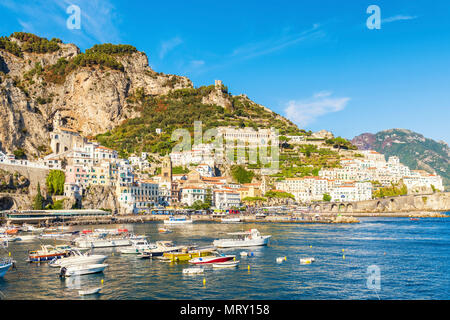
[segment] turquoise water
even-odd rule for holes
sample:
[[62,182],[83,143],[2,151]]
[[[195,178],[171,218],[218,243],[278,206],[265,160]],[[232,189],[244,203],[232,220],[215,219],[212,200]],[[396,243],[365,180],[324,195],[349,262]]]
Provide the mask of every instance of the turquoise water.
[[[60,280],[57,269],[51,268],[44,263],[40,265],[26,263],[27,250],[39,248],[40,242],[20,243],[11,243],[8,249],[17,261],[17,271],[9,271],[0,282],[0,298],[5,299],[250,299],[393,299],[450,299],[450,220],[443,218],[429,218],[411,221],[407,218],[362,218],[360,224],[337,225],[319,224],[273,224],[265,223],[225,224],[204,222],[186,226],[175,226],[171,234],[158,234],[159,223],[124,225],[135,233],[148,235],[151,241],[162,240],[172,240],[178,244],[195,243],[199,245],[209,245],[215,239],[225,237],[225,232],[236,232],[256,227],[263,234],[272,234],[269,247],[223,250],[224,253],[237,255],[236,259],[241,261],[237,269],[207,269],[203,275],[183,275],[181,270],[189,264],[172,264],[156,260],[142,260],[130,255],[121,255],[117,249],[97,249],[93,252],[110,255],[106,262],[110,266],[101,274],[87,275],[72,279]],[[377,265],[380,271],[380,290],[367,288],[367,267]],[[82,297],[78,296],[78,288],[99,286],[103,278],[104,283],[101,295]],[[308,265],[300,265],[299,258],[314,257],[315,263]],[[254,257],[239,257],[241,250],[254,252]],[[287,256],[287,261],[277,265],[276,257]],[[47,241],[49,245],[55,241]]]

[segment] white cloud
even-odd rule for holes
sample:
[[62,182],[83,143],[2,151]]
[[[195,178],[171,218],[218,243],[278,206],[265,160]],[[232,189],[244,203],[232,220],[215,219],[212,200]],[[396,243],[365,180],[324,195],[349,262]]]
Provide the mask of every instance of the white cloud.
[[417,16],[401,15],[397,15],[395,16],[389,17],[381,20],[381,23],[388,23],[397,21],[408,20],[412,20],[417,18]]
[[313,97],[305,100],[292,100],[287,103],[284,110],[286,117],[290,119],[294,122],[303,127],[315,121],[319,117],[329,113],[341,111],[345,108],[350,100],[350,97],[332,97],[332,92],[326,91],[321,91],[313,95]]
[[176,37],[169,40],[162,42],[161,47],[159,54],[160,59],[163,59],[165,55],[179,45],[183,43],[183,41],[180,37]]

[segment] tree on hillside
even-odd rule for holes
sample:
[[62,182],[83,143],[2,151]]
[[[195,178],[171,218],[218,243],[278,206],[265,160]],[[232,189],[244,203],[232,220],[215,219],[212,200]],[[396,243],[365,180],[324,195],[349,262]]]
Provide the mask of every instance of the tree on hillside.
[[246,170],[244,166],[240,165],[236,166],[234,166],[231,171],[232,176],[236,182],[237,181],[239,183],[251,183],[252,179],[253,179],[254,173],[251,171]]
[[64,172],[60,170],[50,170],[50,171],[46,179],[46,184],[48,192],[49,193],[53,195],[62,195],[64,194],[64,190],[65,176]]
[[325,193],[324,195],[323,193],[323,201],[327,201],[327,202],[331,201],[332,198],[331,197],[329,194]]
[[39,210],[43,209],[43,204],[44,200],[41,193],[40,186],[39,182],[38,181],[37,189],[37,193],[35,197],[34,196],[33,205],[33,209],[35,210]]

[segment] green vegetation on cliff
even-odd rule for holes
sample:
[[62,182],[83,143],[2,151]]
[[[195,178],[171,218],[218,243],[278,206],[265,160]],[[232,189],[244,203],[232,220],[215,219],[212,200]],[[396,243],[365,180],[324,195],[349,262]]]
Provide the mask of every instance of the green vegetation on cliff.
[[[241,96],[233,97],[225,92],[226,88],[222,86],[222,91],[232,102],[232,107],[226,108],[213,104],[206,104],[201,101],[208,96],[217,88],[213,85],[196,88],[189,88],[173,90],[167,94],[158,96],[145,95],[143,89],[138,89],[126,99],[132,109],[140,113],[140,116],[126,121],[114,129],[96,137],[101,144],[119,150],[123,156],[133,153],[146,152],[160,153],[162,155],[169,153],[178,142],[171,140],[171,134],[176,129],[187,129],[193,137],[194,127],[194,121],[202,121],[202,131],[220,126],[252,127],[256,129],[273,127],[279,129],[283,133],[302,133],[295,125],[285,120],[280,119],[278,115],[269,111]],[[160,127],[164,133],[158,134],[154,131]]]
[[64,190],[65,176],[64,172],[60,170],[50,170],[50,171],[46,179],[46,184],[48,193],[54,195],[62,195],[64,194]]

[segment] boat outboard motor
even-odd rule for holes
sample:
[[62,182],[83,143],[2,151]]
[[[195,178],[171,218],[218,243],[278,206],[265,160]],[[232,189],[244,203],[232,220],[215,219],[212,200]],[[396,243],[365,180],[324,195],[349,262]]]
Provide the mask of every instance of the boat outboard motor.
[[65,268],[67,267],[62,267],[60,271],[60,277],[65,277],[67,269]]

